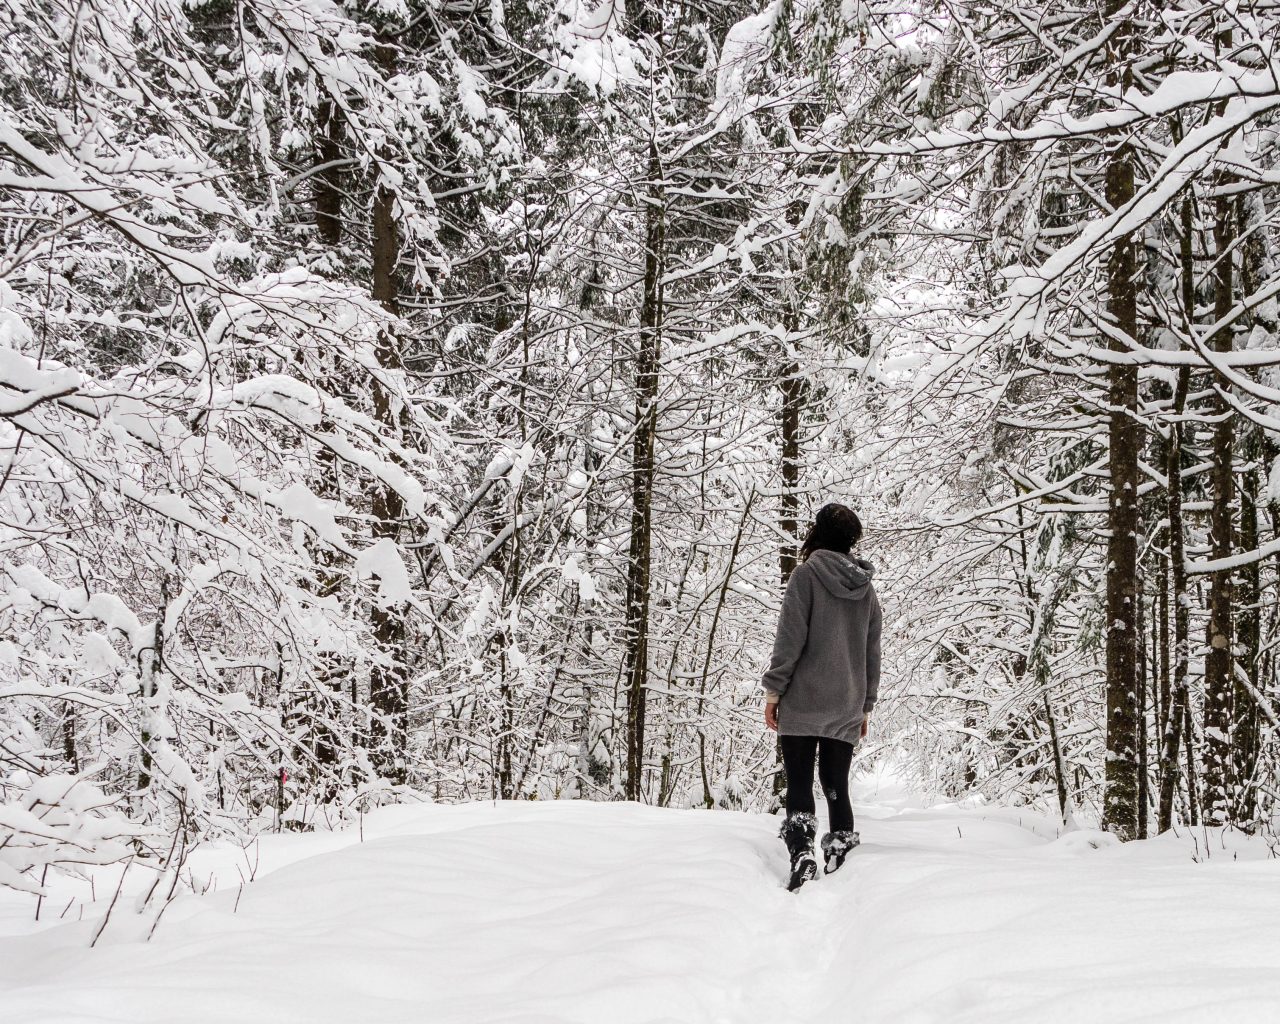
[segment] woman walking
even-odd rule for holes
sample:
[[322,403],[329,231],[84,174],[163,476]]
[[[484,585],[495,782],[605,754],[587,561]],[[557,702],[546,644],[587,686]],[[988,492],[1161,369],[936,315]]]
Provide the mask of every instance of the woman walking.
[[880,670],[881,607],[871,583],[873,565],[849,554],[862,535],[862,524],[851,508],[827,503],[817,514],[785,592],[770,665],[762,680],[766,692],[765,723],[779,735],[787,782],[786,817],[780,833],[791,857],[790,891],[794,891],[818,873],[813,845],[817,827],[813,789],[815,755],[829,814],[829,830],[821,841],[826,874],[836,871],[857,842],[848,788],[852,757],[858,742],[867,735],[869,718],[877,698]]

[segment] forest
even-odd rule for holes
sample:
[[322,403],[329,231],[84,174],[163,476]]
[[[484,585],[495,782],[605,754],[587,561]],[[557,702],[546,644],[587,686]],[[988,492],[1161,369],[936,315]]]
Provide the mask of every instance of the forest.
[[1280,814],[1280,6],[1271,0],[772,0],[10,0],[0,13],[0,886],[39,896],[50,875],[138,856],[167,863],[198,842],[351,821],[379,805],[407,801],[635,801],[665,807],[776,811],[781,776],[759,689],[783,590],[814,512],[829,500],[858,510],[884,611],[884,686],[860,765],[889,760],[937,792],[1032,808],[1130,841],[1186,825],[1225,826],[1276,840]]

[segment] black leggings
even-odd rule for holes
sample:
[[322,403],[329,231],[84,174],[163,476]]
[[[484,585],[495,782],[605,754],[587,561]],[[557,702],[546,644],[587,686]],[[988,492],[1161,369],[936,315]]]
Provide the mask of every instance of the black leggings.
[[780,736],[780,742],[787,780],[786,811],[788,816],[799,813],[814,814],[816,809],[813,793],[815,752],[817,756],[818,774],[828,806],[830,827],[832,832],[852,830],[854,821],[849,794],[849,775],[854,749],[853,744],[825,737],[797,736]]

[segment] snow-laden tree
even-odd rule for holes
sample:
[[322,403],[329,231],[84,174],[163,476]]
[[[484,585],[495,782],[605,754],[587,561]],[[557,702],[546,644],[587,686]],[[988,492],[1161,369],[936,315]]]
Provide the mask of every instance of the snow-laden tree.
[[1264,6],[938,4],[543,2],[456,8],[416,2],[37,0],[0,13],[0,218],[0,582],[0,883],[37,890],[47,868],[178,848],[193,836],[308,823],[369,799],[574,796],[715,807],[774,806],[775,749],[760,720],[757,680],[800,536],[820,503],[840,499],[862,511],[887,613],[886,684],[872,743],[951,791],[1042,803],[1132,837],[1185,820],[1261,827],[1275,811],[1276,605],[1276,14]]

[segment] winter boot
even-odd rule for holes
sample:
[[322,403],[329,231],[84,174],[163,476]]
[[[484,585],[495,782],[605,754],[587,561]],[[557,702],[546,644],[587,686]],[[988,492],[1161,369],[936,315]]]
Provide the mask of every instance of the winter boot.
[[801,813],[787,817],[782,826],[779,833],[785,844],[790,855],[790,877],[787,887],[788,891],[796,891],[807,881],[817,876],[817,865],[813,845],[816,832],[816,820],[813,814]]
[[822,838],[821,845],[825,862],[825,874],[832,874],[842,866],[846,857],[851,850],[859,844],[860,838],[858,832],[842,830],[825,834]]

